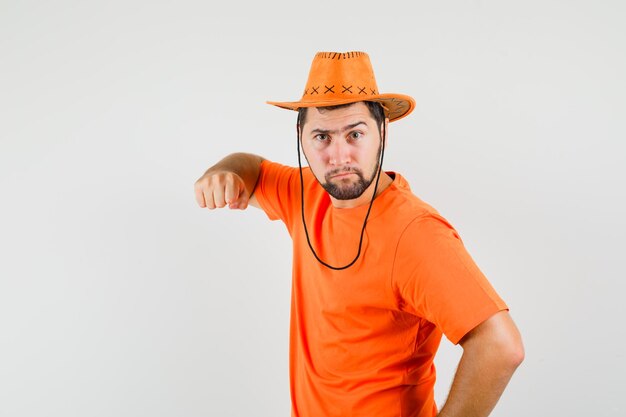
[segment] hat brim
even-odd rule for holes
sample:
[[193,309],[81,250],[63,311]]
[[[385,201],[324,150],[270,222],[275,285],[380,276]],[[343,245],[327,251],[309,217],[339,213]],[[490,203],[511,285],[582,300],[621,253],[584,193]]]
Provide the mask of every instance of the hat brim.
[[366,97],[357,97],[340,99],[288,102],[279,102],[267,101],[267,103],[278,107],[296,111],[301,108],[318,107],[326,107],[353,103],[363,101],[372,101],[381,103],[385,109],[385,113],[390,122],[398,120],[410,114],[415,109],[415,100],[410,96],[399,94],[379,94]]

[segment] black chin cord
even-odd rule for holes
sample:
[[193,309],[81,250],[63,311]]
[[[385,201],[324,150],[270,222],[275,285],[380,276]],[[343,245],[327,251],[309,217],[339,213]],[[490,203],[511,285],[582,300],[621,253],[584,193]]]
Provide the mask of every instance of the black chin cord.
[[352,266],[358,259],[361,253],[363,238],[366,226],[376,194],[382,169],[382,165],[384,157],[384,153],[386,134],[386,129],[383,131],[380,160],[376,178],[374,191],[365,217],[361,231],[357,255],[349,264],[339,267],[332,266],[325,262],[318,256],[311,243],[306,224],[304,209],[304,185],[300,151],[300,142],[301,138],[300,129],[300,117],[299,115],[297,130],[298,131],[297,138],[298,161],[299,167],[301,191],[301,209],[302,221],[308,245],[316,260],[327,268],[335,270],[343,270]]

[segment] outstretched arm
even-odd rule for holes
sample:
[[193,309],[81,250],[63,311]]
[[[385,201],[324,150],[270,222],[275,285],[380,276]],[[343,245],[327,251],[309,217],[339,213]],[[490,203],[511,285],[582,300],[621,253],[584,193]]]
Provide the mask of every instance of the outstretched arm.
[[479,417],[488,416],[495,406],[516,368],[520,365],[524,358],[524,350],[519,332],[508,312],[501,311],[473,329],[460,342],[464,351],[451,388],[448,399],[438,415],[440,417]]
[[195,183],[195,195],[197,203],[200,207],[212,209],[225,207],[227,204],[230,209],[246,209],[248,204],[259,207],[253,192],[259,176],[261,163],[265,159],[256,155],[244,153],[235,153],[229,155],[207,170]]

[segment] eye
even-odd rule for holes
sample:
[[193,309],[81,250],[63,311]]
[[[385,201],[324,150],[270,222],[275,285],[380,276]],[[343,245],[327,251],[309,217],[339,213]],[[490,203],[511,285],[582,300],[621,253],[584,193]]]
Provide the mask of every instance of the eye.
[[356,140],[360,139],[363,135],[362,133],[357,131],[352,131],[354,132],[350,132],[349,137],[352,140]]
[[321,142],[324,142],[329,140],[329,138],[327,134],[318,134],[314,136],[314,139]]

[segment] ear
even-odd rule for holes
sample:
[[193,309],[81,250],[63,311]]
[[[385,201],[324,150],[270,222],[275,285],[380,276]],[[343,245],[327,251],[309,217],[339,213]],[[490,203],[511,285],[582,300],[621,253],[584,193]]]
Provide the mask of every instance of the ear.
[[389,119],[387,118],[385,118],[383,125],[381,126],[381,130],[380,134],[382,139],[384,133],[385,140],[383,144],[383,145],[386,149],[388,136],[388,131]]

